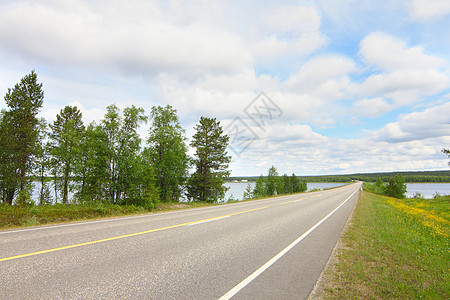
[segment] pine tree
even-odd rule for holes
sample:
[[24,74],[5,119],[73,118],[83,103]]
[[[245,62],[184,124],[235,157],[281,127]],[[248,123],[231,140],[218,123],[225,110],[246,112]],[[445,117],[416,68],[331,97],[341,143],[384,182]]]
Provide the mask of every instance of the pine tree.
[[268,175],[266,180],[267,194],[268,196],[272,196],[276,194],[277,189],[278,177],[278,172],[274,165],[268,171]]
[[39,136],[37,115],[43,104],[44,93],[42,89],[42,84],[37,83],[37,74],[32,70],[31,73],[22,78],[20,82],[12,89],[8,89],[4,99],[9,109],[4,114],[3,118],[5,118],[7,124],[9,137],[8,142],[8,151],[12,151],[11,160],[11,168],[16,170],[12,171],[18,177],[19,185],[21,193],[28,193],[25,189],[27,184],[27,175],[31,173],[33,166],[33,157],[36,151],[36,144]]
[[224,134],[220,122],[213,118],[209,118],[201,117],[199,123],[195,127],[196,132],[190,145],[196,148],[194,161],[196,170],[189,179],[188,184],[188,193],[190,198],[199,201],[208,201],[213,202],[224,197],[226,189],[223,185],[224,179],[230,175],[228,168],[231,157],[227,155],[226,149],[228,145],[229,139],[228,135]]
[[6,112],[2,110],[0,113],[0,196],[0,200],[4,203],[12,204],[14,197],[19,186],[19,170],[18,157],[13,147],[15,143],[14,138],[10,133],[13,129],[11,120]]
[[283,193],[285,194],[289,194],[293,193],[293,189],[292,180],[287,176],[289,175],[285,174],[282,176],[283,188]]

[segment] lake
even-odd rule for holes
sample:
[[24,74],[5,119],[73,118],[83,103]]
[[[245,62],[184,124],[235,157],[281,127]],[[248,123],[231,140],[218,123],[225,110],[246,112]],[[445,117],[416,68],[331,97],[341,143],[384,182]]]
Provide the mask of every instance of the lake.
[[[444,195],[450,195],[450,183],[407,183],[407,190],[406,197],[411,198],[417,193],[421,194],[423,198],[429,199],[433,198],[435,194]],[[254,189],[255,182],[247,183],[235,182],[234,182],[224,184],[231,189],[227,191],[225,199],[229,199],[231,197],[235,200],[239,200],[243,199],[243,194],[249,183]],[[307,183],[308,191],[315,189],[327,189],[344,185],[344,183],[332,183],[326,182],[322,183]]]
[[[231,198],[234,200],[242,200],[243,198],[244,193],[246,189],[249,184],[254,188],[256,184],[255,182],[244,183],[240,182],[228,182],[224,185],[229,188],[229,189],[226,194],[225,199],[227,199]],[[308,192],[314,189],[327,189],[337,187],[344,185],[344,183],[333,183],[328,182],[324,183],[307,183]]]
[[407,183],[407,190],[406,197],[411,198],[417,193],[421,194],[423,198],[429,199],[433,198],[436,194],[443,195],[450,195],[450,183]]

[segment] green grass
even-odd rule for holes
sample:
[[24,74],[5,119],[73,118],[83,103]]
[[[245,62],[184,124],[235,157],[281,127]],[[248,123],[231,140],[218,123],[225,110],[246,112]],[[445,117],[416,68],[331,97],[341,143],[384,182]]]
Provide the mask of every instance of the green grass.
[[[62,204],[35,206],[21,206],[0,204],[0,229],[6,229],[20,227],[24,227],[48,224],[94,219],[128,215],[149,213],[149,211],[142,207],[130,205],[119,205],[104,203],[88,203],[84,204],[72,204],[66,205]],[[214,203],[198,202],[191,202],[187,203],[160,203],[156,204],[153,212],[158,212],[215,205]]]
[[439,197],[433,200],[415,199],[398,199],[381,196],[367,192],[362,192],[356,208],[352,222],[342,237],[342,247],[338,251],[336,263],[329,267],[324,275],[329,279],[320,293],[320,298],[330,299],[450,299],[450,284],[449,271],[450,267],[449,238],[450,196]]
[[22,206],[0,205],[0,229],[39,225],[51,223],[56,223],[98,218],[107,217],[120,216],[124,215],[146,213],[148,211],[140,207],[134,206],[128,206],[108,204],[71,204],[69,205],[59,204],[53,205],[31,206]]

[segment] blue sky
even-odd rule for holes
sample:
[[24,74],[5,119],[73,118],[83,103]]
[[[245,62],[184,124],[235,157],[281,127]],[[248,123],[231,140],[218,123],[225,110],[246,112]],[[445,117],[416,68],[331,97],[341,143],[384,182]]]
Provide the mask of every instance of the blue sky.
[[[201,116],[214,117],[221,121],[231,139],[229,152],[232,157],[231,169],[234,176],[265,174],[272,164],[281,172],[302,175],[337,174],[404,170],[446,170],[448,159],[440,152],[443,147],[450,148],[450,2],[446,0],[378,1],[361,0],[285,1],[107,1],[1,1],[0,6],[0,91],[2,95],[33,68],[44,85],[45,99],[41,115],[51,123],[61,108],[67,105],[75,105],[82,110],[85,123],[101,120],[107,105],[114,103],[122,108],[132,105],[142,106],[148,113],[152,106],[169,104],[177,109],[188,138],[193,135],[193,127]],[[147,126],[140,130],[145,138]],[[0,108],[6,107],[2,98]]]

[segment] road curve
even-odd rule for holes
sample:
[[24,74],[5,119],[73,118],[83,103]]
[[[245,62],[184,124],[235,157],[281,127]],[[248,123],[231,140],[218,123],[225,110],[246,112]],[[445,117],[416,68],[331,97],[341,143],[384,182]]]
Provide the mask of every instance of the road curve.
[[163,213],[5,231],[0,231],[0,299],[215,299],[304,299],[308,297],[318,277],[323,269],[357,199],[362,183],[356,183],[335,189],[233,204]]

